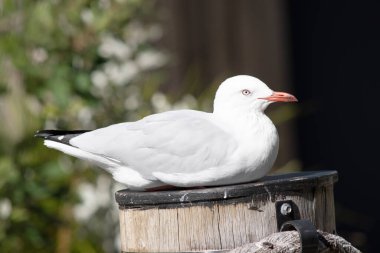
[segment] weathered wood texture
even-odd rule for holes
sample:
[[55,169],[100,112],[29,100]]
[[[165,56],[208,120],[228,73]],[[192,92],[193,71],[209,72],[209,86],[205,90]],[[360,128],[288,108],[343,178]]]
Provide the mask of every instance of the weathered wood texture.
[[318,229],[331,233],[335,233],[335,215],[333,193],[333,185],[337,178],[336,172],[332,171],[324,172],[309,172],[267,177],[254,183],[202,189],[158,192],[149,193],[145,192],[131,192],[123,190],[116,193],[116,199],[120,205],[121,248],[122,252],[164,252],[222,250],[234,249],[245,244],[255,242],[277,231],[275,202],[282,200],[291,200],[296,204],[295,213],[300,219],[310,219]]

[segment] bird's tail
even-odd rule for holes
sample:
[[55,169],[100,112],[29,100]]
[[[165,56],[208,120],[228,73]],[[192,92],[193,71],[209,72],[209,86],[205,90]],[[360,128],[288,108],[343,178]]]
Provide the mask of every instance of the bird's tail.
[[58,150],[72,156],[85,160],[87,160],[103,168],[109,172],[113,174],[115,168],[120,166],[120,162],[115,160],[108,157],[82,150],[70,144],[71,139],[91,130],[76,130],[72,131],[56,130],[41,130],[36,132],[35,137],[46,139],[44,141],[44,145],[50,148]]
[[71,139],[91,130],[75,130],[71,131],[61,130],[40,130],[36,132],[34,136],[38,138],[42,138],[44,139],[66,144],[66,145],[70,145],[69,141]]

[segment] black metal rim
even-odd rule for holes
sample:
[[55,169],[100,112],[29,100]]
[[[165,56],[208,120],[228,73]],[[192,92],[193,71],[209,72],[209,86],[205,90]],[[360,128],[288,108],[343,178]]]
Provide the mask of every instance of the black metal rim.
[[281,193],[285,191],[298,191],[318,186],[331,185],[335,183],[338,179],[337,171],[312,171],[308,172],[289,173],[280,175],[267,176],[256,182],[235,185],[212,187],[201,189],[165,191],[149,192],[137,192],[126,190],[121,190],[115,193],[115,197],[117,202],[121,208],[135,208],[148,207],[167,205],[182,205],[206,202],[219,201],[225,201],[250,197],[255,194],[266,193],[272,194]]

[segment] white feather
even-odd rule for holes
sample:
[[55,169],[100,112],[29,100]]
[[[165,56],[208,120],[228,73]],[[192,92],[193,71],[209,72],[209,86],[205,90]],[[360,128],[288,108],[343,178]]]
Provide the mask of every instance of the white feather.
[[[259,98],[271,95],[273,91],[256,78],[245,76],[239,76],[226,80],[218,89],[214,104],[214,112],[210,113],[188,110],[173,111],[151,115],[138,121],[117,124],[82,134],[69,140],[72,146],[45,140],[45,145],[51,148],[57,149],[70,155],[93,162],[113,174],[115,180],[125,184],[131,188],[141,190],[166,184],[178,186],[196,186],[230,184],[255,180],[265,175],[270,169],[276,159],[278,148],[278,136],[275,127],[263,112],[271,102]],[[248,96],[241,93],[245,88],[253,92]]]

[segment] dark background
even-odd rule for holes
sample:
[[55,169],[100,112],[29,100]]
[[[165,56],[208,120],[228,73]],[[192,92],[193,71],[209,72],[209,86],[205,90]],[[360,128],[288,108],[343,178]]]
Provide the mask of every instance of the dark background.
[[379,164],[379,108],[380,80],[379,76],[380,42],[380,5],[378,1],[290,1],[289,7],[293,61],[293,78],[297,94],[303,100],[311,100],[317,109],[312,115],[298,118],[297,131],[299,147],[298,151],[306,169],[335,169],[339,171],[339,180],[335,188],[338,233],[355,243],[365,252],[376,252],[378,248],[379,228],[380,223],[378,206]]

